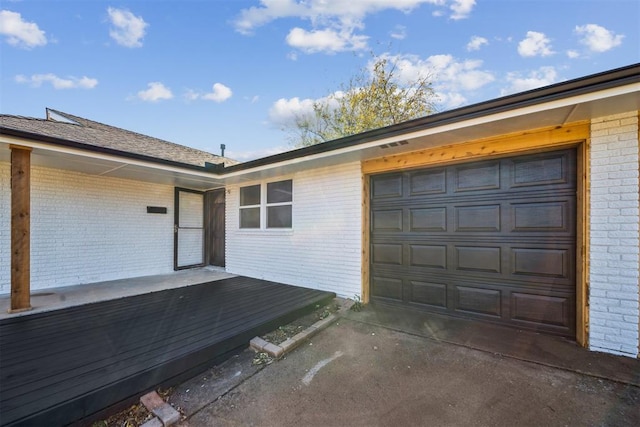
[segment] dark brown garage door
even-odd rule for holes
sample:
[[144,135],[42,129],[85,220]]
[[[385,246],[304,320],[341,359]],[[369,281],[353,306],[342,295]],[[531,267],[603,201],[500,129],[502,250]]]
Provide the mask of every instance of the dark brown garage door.
[[574,150],[556,152],[371,176],[371,294],[373,302],[388,302],[456,316],[494,321],[520,328],[531,329],[575,337],[575,233],[576,163]]

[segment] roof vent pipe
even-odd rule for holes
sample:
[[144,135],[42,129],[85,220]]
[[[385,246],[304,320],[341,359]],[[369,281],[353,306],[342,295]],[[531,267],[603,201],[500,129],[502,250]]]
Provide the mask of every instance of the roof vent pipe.
[[225,144],[221,144],[220,146],[221,152],[221,156],[224,157],[224,153],[226,148],[226,145]]

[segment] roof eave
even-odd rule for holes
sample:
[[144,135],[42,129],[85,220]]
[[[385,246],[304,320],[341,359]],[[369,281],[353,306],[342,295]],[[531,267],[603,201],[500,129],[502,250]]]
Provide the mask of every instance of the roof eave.
[[155,157],[118,150],[110,148],[84,144],[79,142],[69,140],[36,133],[28,132],[0,126],[0,133],[5,135],[23,139],[32,140],[58,146],[96,153],[111,155],[123,158],[185,169],[202,172],[207,172],[219,175],[225,166],[199,166]]
[[634,64],[629,66],[560,83],[459,108],[370,131],[274,155],[227,167],[224,173],[233,173],[293,160],[308,156],[312,156],[367,143],[384,138],[388,138],[405,134],[498,114],[505,111],[529,107],[634,83],[640,82],[640,64]]

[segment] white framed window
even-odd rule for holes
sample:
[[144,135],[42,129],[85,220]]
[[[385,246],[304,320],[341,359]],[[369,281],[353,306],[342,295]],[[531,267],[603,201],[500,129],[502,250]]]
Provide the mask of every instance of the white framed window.
[[290,179],[279,181],[269,182],[265,185],[257,184],[240,188],[240,229],[291,229],[293,224],[293,181]]
[[251,229],[259,229],[261,224],[261,184],[249,186],[240,188],[240,228]]

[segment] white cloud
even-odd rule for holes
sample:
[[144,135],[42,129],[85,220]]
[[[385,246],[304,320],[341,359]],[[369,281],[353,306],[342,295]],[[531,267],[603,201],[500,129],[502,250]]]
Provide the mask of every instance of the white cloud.
[[453,0],[452,5],[451,3],[450,9],[452,10],[451,19],[456,20],[468,18],[476,2],[475,0]]
[[157,102],[161,100],[167,100],[173,98],[173,94],[170,89],[165,86],[160,82],[151,82],[147,84],[149,89],[140,91],[137,94],[137,98],[143,101],[150,102]]
[[525,39],[522,40],[518,45],[518,53],[523,57],[546,56],[552,55],[554,53],[550,45],[550,41],[543,32],[528,31]]
[[391,37],[397,40],[402,40],[406,38],[407,34],[406,27],[401,25],[397,25],[394,30],[390,34]]
[[[461,19],[467,17],[475,4],[475,0],[358,0],[354,1],[332,0],[260,0],[260,5],[242,10],[234,23],[235,29],[239,32],[246,35],[252,34],[255,29],[275,20],[285,18],[296,18],[310,22],[310,28],[304,29],[299,26],[291,29],[287,37],[287,43],[308,53],[325,52],[329,53],[347,50],[357,50],[366,49],[368,36],[356,32],[365,28],[364,21],[367,15],[390,9],[409,13],[423,4],[430,4],[439,6],[450,5],[452,19]],[[393,38],[404,38],[404,31],[391,33]]]
[[[388,9],[398,10],[407,13],[423,4],[433,4],[440,5],[444,4],[446,0],[358,0],[354,1],[334,0],[260,0],[260,5],[241,10],[239,17],[234,22],[236,30],[244,34],[251,34],[254,29],[281,18],[297,18],[308,20],[315,26],[328,26],[329,22],[339,21],[345,24],[349,23],[354,26],[360,26],[366,15],[375,13]],[[465,4],[470,1],[475,2],[475,0],[451,0],[457,5],[458,3]]]
[[13,46],[25,48],[32,48],[38,46],[43,46],[47,44],[47,39],[44,32],[39,28],[37,24],[23,20],[22,14],[6,10],[0,10],[0,34],[6,37],[7,43]]
[[443,54],[429,56],[425,60],[413,55],[383,55],[382,57],[395,64],[399,83],[404,84],[425,76],[430,78],[439,105],[445,109],[455,108],[468,102],[464,92],[473,92],[494,81],[496,77],[490,72],[482,69],[483,61],[479,60],[459,60],[450,55]]
[[210,100],[219,103],[223,102],[227,100],[232,97],[233,92],[230,88],[221,83],[215,83],[212,87],[212,91],[208,93],[201,93],[191,90],[187,90],[184,96],[187,100],[191,101],[199,99]]
[[436,92],[436,96],[440,105],[442,105],[446,110],[451,109],[462,106],[468,103],[468,99],[459,93],[453,92]]
[[518,72],[512,72],[508,73],[506,78],[510,85],[506,88],[501,90],[501,94],[504,95],[521,92],[549,85],[558,82],[558,74],[555,68],[551,66],[545,66],[538,69],[530,71],[526,76]]
[[297,118],[313,114],[313,107],[315,100],[309,99],[301,99],[297,97],[288,99],[282,98],[277,100],[271,107],[269,110],[269,122],[274,125],[280,127],[285,127],[296,122]]
[[571,59],[579,58],[580,54],[578,51],[574,50],[567,50],[566,53],[567,57]]
[[109,7],[108,10],[109,19],[112,25],[109,34],[119,45],[132,48],[142,46],[142,38],[145,36],[146,30],[149,24],[144,21],[142,17],[138,17],[134,15],[129,11],[125,9],[118,9]]
[[220,83],[215,83],[212,87],[212,92],[204,94],[202,98],[206,100],[211,100],[220,103],[225,101],[230,98],[231,98],[232,94],[232,90],[228,87]]
[[359,50],[366,49],[368,36],[356,35],[348,31],[343,31],[339,32],[332,29],[307,31],[296,27],[291,30],[286,38],[287,43],[291,46],[299,49],[307,53],[313,53],[320,52],[333,53],[348,50]]
[[488,45],[489,43],[487,39],[483,37],[477,36],[473,36],[469,42],[466,47],[468,51],[474,51],[478,50],[484,45]]
[[383,57],[396,64],[399,79],[401,83],[407,83],[423,76],[430,76],[435,89],[451,91],[469,91],[478,89],[496,79],[492,73],[480,69],[484,63],[480,60],[457,60],[451,55],[434,55],[422,60],[414,55],[383,55]]
[[71,76],[64,78],[59,77],[51,73],[46,74],[37,74],[29,77],[22,75],[17,75],[15,78],[15,82],[23,84],[29,84],[33,87],[39,87],[44,83],[50,83],[54,89],[92,89],[98,84],[98,80],[84,76],[79,78]]
[[589,24],[581,26],[575,26],[575,32],[582,37],[579,41],[586,46],[590,51],[599,53],[607,51],[621,44],[624,37],[624,35],[615,35],[615,33],[601,26],[594,24]]
[[306,98],[302,99],[296,97],[288,99],[283,98],[279,99],[273,104],[269,110],[269,115],[268,122],[273,126],[280,128],[285,128],[295,124],[298,119],[311,119],[315,117],[314,108],[314,104],[327,105],[331,109],[337,107],[337,99],[341,98],[345,94],[341,91],[337,91],[328,96],[315,99]]

